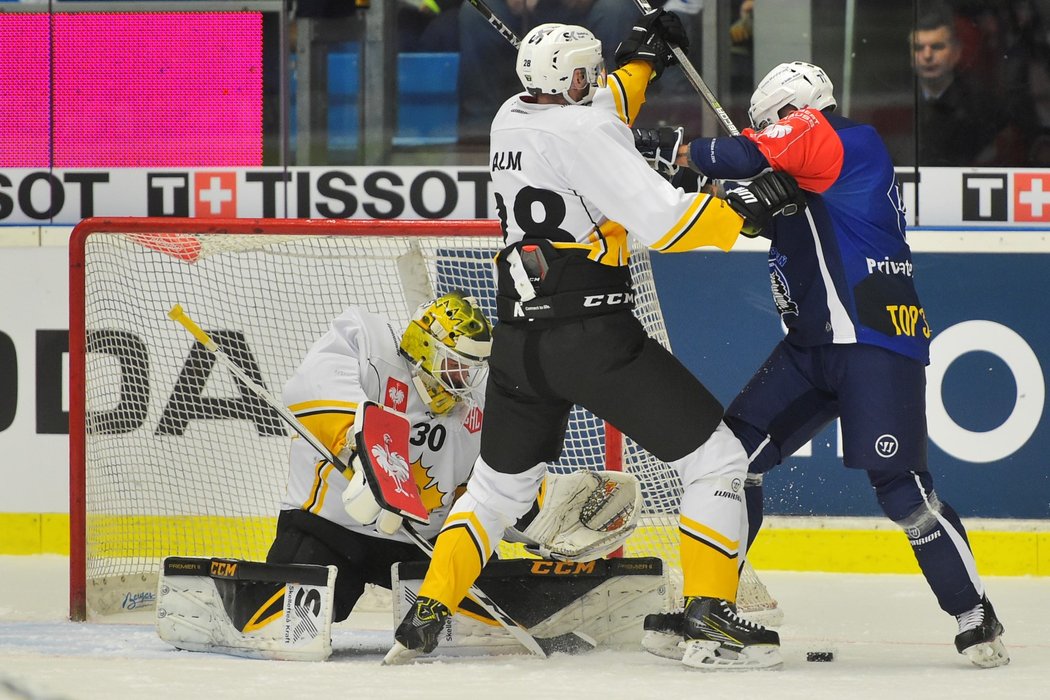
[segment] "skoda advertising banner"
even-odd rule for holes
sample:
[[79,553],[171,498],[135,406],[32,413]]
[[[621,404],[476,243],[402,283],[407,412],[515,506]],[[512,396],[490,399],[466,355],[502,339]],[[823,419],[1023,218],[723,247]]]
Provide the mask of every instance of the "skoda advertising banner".
[[[1041,296],[1050,266],[1050,171],[937,168],[899,172],[908,203],[917,287],[934,334],[928,375],[929,461],[942,496],[967,517],[1050,518],[1050,477],[1045,465],[1050,443],[1045,401],[1050,354],[1050,315]],[[32,227],[63,233],[87,216],[144,216],[455,219],[494,218],[487,167],[454,168],[384,167],[218,169],[0,170],[0,235]],[[64,245],[14,246],[7,244],[0,261],[0,452],[18,457],[0,462],[0,477],[8,487],[0,497],[0,512],[63,512],[67,510],[68,448],[68,360],[67,255]],[[727,404],[783,335],[771,296],[766,255],[760,241],[743,241],[733,253],[707,252],[652,256],[657,285],[674,352]],[[834,423],[766,478],[769,514],[880,515],[864,473],[843,468],[837,427]]]

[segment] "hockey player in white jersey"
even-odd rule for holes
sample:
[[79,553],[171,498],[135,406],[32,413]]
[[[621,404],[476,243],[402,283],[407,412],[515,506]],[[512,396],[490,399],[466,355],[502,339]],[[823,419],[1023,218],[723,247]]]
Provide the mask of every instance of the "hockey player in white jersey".
[[454,291],[421,306],[403,332],[394,328],[386,318],[357,307],[348,308],[333,321],[328,332],[316,341],[284,388],[283,402],[306,427],[347,464],[356,467],[351,479],[322,457],[304,439],[294,439],[290,449],[288,478],[275,538],[267,557],[269,563],[305,563],[337,566],[334,620],[345,619],[368,583],[390,587],[390,568],[394,562],[426,558],[422,551],[401,532],[399,519],[379,509],[357,468],[354,439],[356,408],[368,400],[403,413],[411,425],[409,456],[397,455],[408,467],[407,487],[418,487],[432,524],[416,528],[424,537],[434,537],[459,488],[467,480],[479,450],[484,404],[483,390],[491,341],[491,324],[471,298]]
[[[620,68],[604,79],[601,45],[585,27],[549,24],[533,28],[522,41],[516,68],[526,91],[508,99],[492,122],[490,164],[496,207],[507,245],[497,257],[499,325],[495,328],[480,456],[463,497],[455,505],[440,534],[415,607],[395,631],[396,644],[388,659],[434,650],[444,620],[454,612],[492,553],[501,533],[528,509],[547,467],[561,452],[566,420],[574,402],[582,405],[679,470],[685,489],[681,517],[683,539],[716,530],[723,511],[693,512],[694,492],[725,493],[727,499],[742,497],[742,483],[699,469],[703,452],[733,450],[732,467],[743,475],[747,458],[722,421],[722,405],[680,362],[647,334],[632,313],[632,290],[628,268],[627,232],[658,252],[679,252],[712,245],[729,251],[745,224],[754,230],[802,198],[792,178],[775,173],[760,177],[725,200],[675,189],[651,168],[636,150],[630,126],[644,101],[645,86],[675,60],[667,44],[689,44],[678,17],[659,10],[644,15],[616,52]],[[700,567],[719,567],[715,581],[737,581],[734,558],[711,556],[696,546],[683,549],[686,595],[736,596],[734,592],[700,590],[690,573]],[[739,551],[741,542],[718,542],[720,549]]]

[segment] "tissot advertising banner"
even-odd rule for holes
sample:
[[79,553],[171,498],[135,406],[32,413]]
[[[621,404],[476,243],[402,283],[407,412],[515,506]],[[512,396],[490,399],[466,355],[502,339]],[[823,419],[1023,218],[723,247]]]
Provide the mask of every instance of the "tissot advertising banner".
[[493,218],[487,168],[364,167],[339,168],[303,168],[287,170],[278,168],[177,170],[170,169],[56,170],[0,169],[0,224],[42,224],[71,226],[90,216],[191,216],[201,218],[251,218],[442,219]]
[[[50,224],[71,226],[88,216],[124,216],[265,217],[384,219],[494,218],[487,167],[445,168],[356,166],[352,167],[160,169],[0,169],[0,225]],[[1026,227],[1050,225],[1050,170],[924,168],[920,171],[899,168],[910,225]]]

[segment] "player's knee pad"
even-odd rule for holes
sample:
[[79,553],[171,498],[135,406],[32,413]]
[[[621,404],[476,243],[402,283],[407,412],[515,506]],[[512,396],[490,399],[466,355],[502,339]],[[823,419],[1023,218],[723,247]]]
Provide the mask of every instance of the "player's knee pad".
[[689,454],[674,463],[678,470],[684,487],[688,488],[693,483],[717,481],[729,483],[738,480],[741,488],[747,473],[748,458],[743,446],[727,425],[723,421],[705,443]]
[[929,472],[888,472],[868,471],[869,479],[874,489],[880,506],[886,515],[910,534],[920,535],[933,529],[938,524],[938,516],[944,508],[933,489],[932,477]]
[[508,526],[518,520],[532,507],[546,472],[546,463],[541,463],[521,473],[510,474],[497,471],[487,464],[483,458],[478,456],[467,487],[467,492],[477,503],[507,519],[504,526]]

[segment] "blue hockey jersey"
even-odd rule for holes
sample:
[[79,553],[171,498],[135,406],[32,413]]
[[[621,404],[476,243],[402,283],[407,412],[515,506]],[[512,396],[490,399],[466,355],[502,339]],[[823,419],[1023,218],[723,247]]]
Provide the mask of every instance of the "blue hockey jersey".
[[930,330],[915,288],[911,252],[906,240],[904,206],[891,160],[879,135],[872,127],[810,109],[797,110],[761,131],[745,130],[741,136],[693,140],[689,157],[701,172],[715,179],[744,181],[770,168],[792,174],[806,194],[807,210],[793,216],[778,216],[763,234],[771,239],[769,269],[773,298],[788,332],[787,340],[797,346],[862,343],[879,346],[928,364]]

